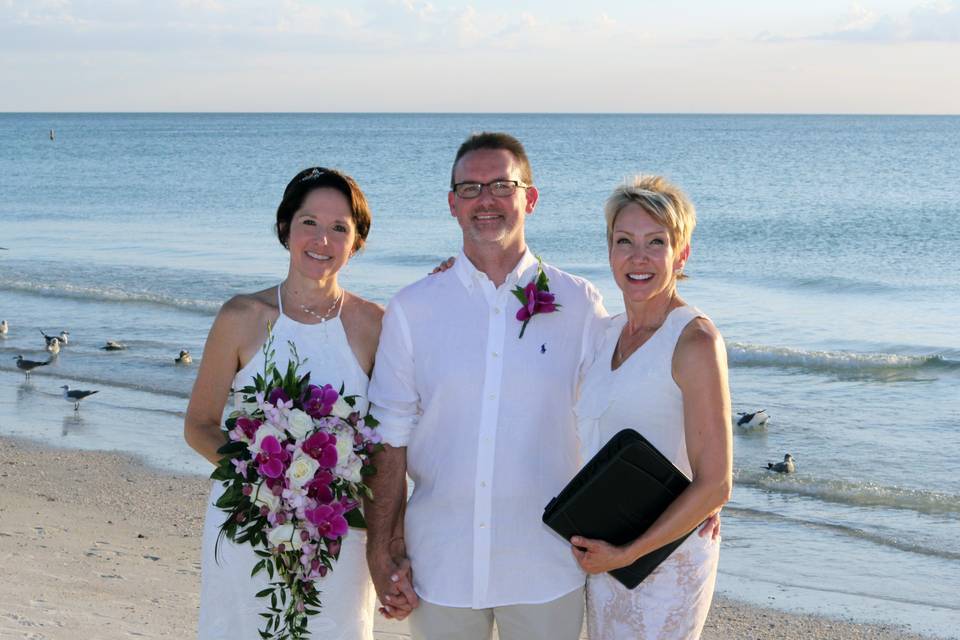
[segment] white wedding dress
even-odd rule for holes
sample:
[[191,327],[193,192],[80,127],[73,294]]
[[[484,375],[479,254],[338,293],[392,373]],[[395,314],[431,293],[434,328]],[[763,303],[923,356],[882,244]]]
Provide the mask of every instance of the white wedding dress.
[[[237,545],[226,539],[221,539],[214,558],[214,549],[225,513],[213,505],[223,492],[222,483],[214,481],[205,518],[202,546],[202,575],[198,639],[203,640],[260,640],[258,631],[267,621],[259,615],[269,607],[269,598],[256,598],[254,594],[270,585],[265,571],[251,578],[251,569],[259,559],[249,545]],[[366,531],[351,528],[343,543],[339,558],[330,572],[317,583],[320,594],[321,612],[309,620],[310,637],[328,640],[372,640],[375,593],[370,579],[365,556]],[[300,374],[310,371],[312,384],[330,384],[338,389],[342,382],[346,395],[359,395],[365,398],[357,407],[365,412],[368,378],[350,348],[339,316],[318,324],[301,324],[284,315],[278,294],[279,317],[272,329],[276,365],[283,373],[291,356],[288,343],[294,342],[302,363]],[[236,376],[232,387],[238,390],[252,383],[254,376],[264,368],[264,354],[259,352]]]
[[[690,321],[704,315],[693,307],[683,306],[673,310],[659,329],[616,370],[611,370],[612,355],[626,320],[626,313],[611,318],[601,346],[582,383],[580,399],[575,407],[583,461],[589,460],[611,437],[624,428],[635,429],[690,478],[692,473],[685,442],[682,395],[672,376],[672,357],[680,334]],[[589,576],[587,584],[587,624],[591,640],[692,640],[700,637],[712,600],[719,557],[719,543],[694,532],[634,590],[627,589],[607,573]]]

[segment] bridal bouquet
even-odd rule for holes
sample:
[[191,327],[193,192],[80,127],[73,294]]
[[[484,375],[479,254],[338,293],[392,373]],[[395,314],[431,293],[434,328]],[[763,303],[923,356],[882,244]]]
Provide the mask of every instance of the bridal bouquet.
[[382,447],[373,416],[360,414],[358,396],[345,396],[343,387],[338,390],[327,384],[320,386],[310,383],[310,374],[298,375],[301,363],[292,342],[290,346],[292,357],[283,375],[273,363],[272,337],[264,347],[266,365],[264,373],[256,376],[253,385],[242,389],[244,409],[231,413],[224,426],[229,442],[219,449],[222,458],[211,478],[222,481],[226,489],[216,505],[229,514],[219,533],[238,544],[250,544],[260,559],[252,568],[252,575],[265,571],[271,580],[270,586],[255,595],[269,600],[269,606],[262,616],[268,621],[260,633],[262,638],[303,638],[307,633],[307,617],[318,612],[321,605],[315,581],[333,568],[349,526],[365,527],[359,503],[369,491],[362,478],[375,472],[370,457]]

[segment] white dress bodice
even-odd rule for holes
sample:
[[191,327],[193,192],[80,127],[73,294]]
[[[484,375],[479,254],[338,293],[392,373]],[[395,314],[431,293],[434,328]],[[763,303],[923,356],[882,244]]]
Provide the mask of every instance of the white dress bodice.
[[[258,558],[248,544],[238,545],[224,539],[217,542],[220,526],[226,514],[214,505],[224,489],[220,482],[214,481],[205,517],[201,559],[201,591],[198,636],[199,640],[256,640],[265,621],[259,614],[266,611],[270,599],[255,598],[255,594],[269,585],[266,572],[250,577],[251,570]],[[300,323],[284,314],[278,288],[279,316],[271,328],[273,360],[282,375],[293,356],[292,342],[300,359],[300,375],[310,371],[310,382],[319,386],[329,384],[338,390],[343,385],[345,395],[358,395],[356,409],[366,414],[368,378],[352,351],[339,315],[324,322],[313,324]],[[351,528],[342,545],[339,557],[331,572],[317,582],[322,606],[319,614],[310,619],[309,628],[312,637],[328,640],[373,640],[374,593],[365,557],[366,531]],[[265,354],[261,348],[234,377],[234,404],[239,407],[242,400],[241,388],[252,383],[256,374],[264,372]]]
[[659,329],[615,370],[611,369],[612,356],[621,332],[627,320],[626,313],[611,317],[595,359],[584,379],[575,411],[577,416],[582,462],[587,461],[621,429],[632,428],[642,435],[690,478],[692,473],[685,442],[682,394],[672,375],[672,358],[679,336],[690,321],[703,315],[696,307],[682,306],[671,311]]

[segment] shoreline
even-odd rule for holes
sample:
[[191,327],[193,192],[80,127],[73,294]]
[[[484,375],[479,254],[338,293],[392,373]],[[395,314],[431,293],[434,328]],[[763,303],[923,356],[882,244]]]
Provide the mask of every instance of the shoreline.
[[[0,570],[9,578],[0,584],[0,636],[52,640],[72,640],[77,637],[126,638],[131,635],[149,638],[195,638],[199,600],[201,531],[210,481],[203,476],[168,472],[148,467],[134,457],[119,453],[50,448],[29,440],[0,435],[0,490],[5,496],[0,506]],[[848,620],[786,612],[716,596],[702,637],[706,640],[776,637],[782,640],[816,638],[888,640],[929,638],[894,625],[860,623]],[[401,640],[409,637],[406,623],[388,622],[378,617],[375,627],[377,640]]]

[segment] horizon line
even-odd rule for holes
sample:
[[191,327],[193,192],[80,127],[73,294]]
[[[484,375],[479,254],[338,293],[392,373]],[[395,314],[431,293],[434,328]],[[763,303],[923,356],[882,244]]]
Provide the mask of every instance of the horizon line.
[[713,112],[679,111],[648,112],[640,111],[629,112],[609,111],[357,111],[249,111],[233,110],[229,111],[213,110],[142,110],[138,111],[116,110],[17,111],[0,109],[0,115],[381,115],[438,115],[461,116],[465,115],[488,116],[566,116],[589,115],[632,116],[815,116],[884,117],[958,117],[960,113],[873,112],[805,112],[721,111]]

